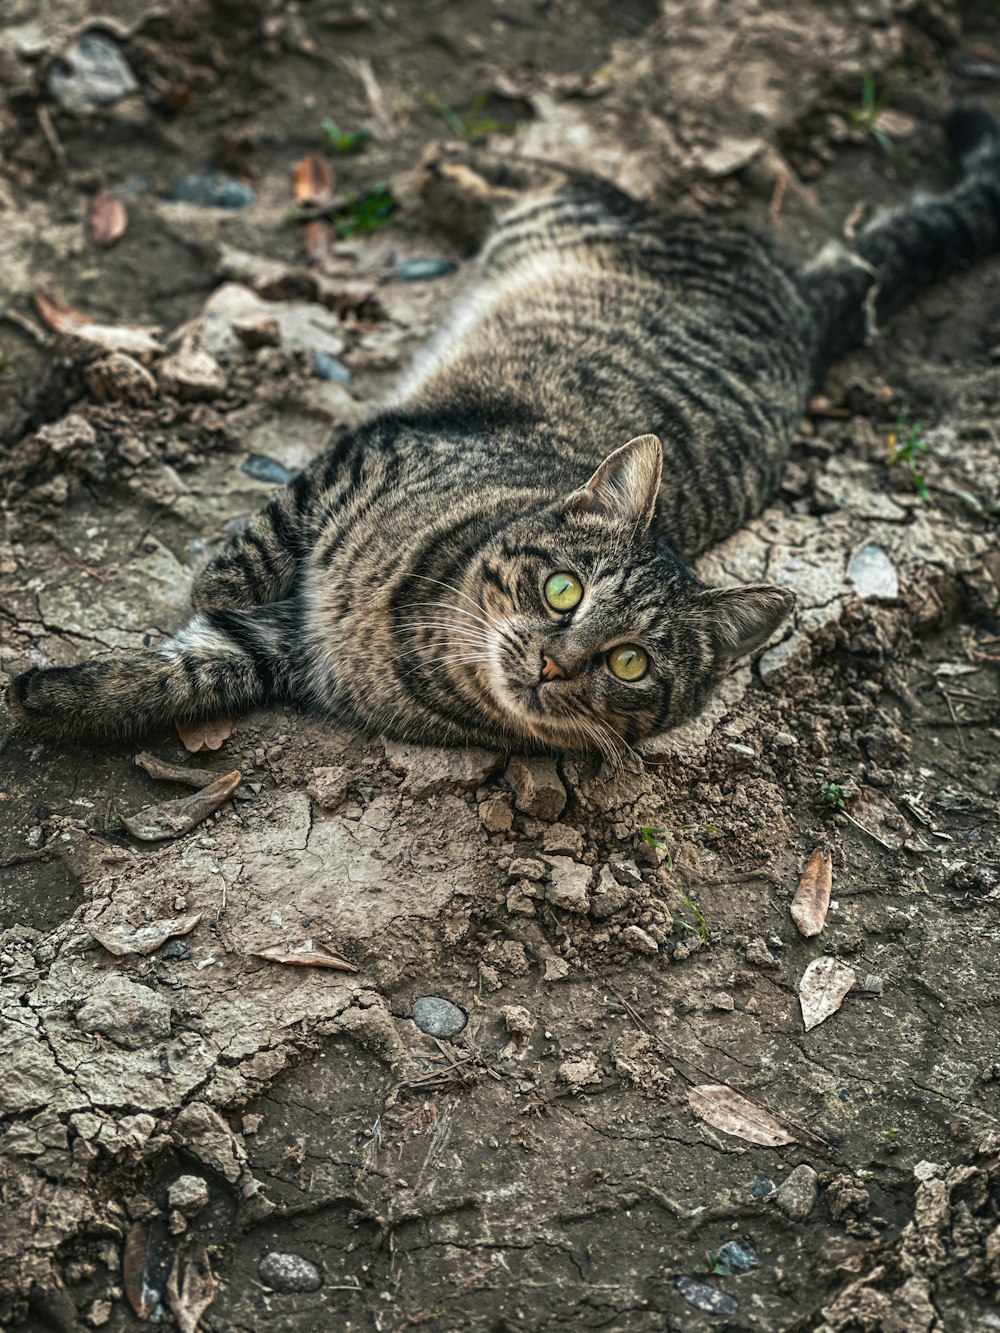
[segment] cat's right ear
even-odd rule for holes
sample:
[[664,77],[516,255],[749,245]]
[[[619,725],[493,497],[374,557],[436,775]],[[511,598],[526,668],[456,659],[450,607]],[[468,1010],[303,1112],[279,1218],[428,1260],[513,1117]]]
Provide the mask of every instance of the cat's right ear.
[[652,520],[662,475],[663,451],[661,442],[656,435],[646,434],[633,439],[612,453],[604,460],[584,486],[569,497],[569,508],[576,512],[586,512],[634,527],[637,534],[646,531]]

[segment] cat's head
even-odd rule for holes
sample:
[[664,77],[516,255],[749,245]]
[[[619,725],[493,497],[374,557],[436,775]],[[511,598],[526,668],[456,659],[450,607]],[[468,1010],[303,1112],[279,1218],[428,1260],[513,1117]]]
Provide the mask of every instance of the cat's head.
[[662,445],[654,435],[643,435],[611,454],[583,486],[538,517],[519,521],[485,545],[462,590],[482,611],[481,623],[470,621],[483,645],[467,668],[487,710],[505,729],[545,745],[567,748],[597,747],[609,751],[644,740],[699,713],[711,691],[739,659],[765,643],[790,612],[794,599],[788,590],[766,584],[720,590],[701,585],[670,550],[648,536],[662,472]]

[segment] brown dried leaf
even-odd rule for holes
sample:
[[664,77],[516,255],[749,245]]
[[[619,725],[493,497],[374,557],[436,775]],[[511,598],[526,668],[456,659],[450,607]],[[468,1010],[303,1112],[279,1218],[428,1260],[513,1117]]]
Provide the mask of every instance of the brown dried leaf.
[[214,720],[189,723],[176,722],[176,728],[184,746],[191,753],[207,750],[215,751],[219,749],[225,740],[232,736],[233,722],[228,718],[219,718]]
[[[170,1276],[167,1291],[170,1307],[176,1319],[180,1333],[195,1333],[202,1316],[215,1299],[220,1284],[212,1272],[207,1248],[199,1241],[191,1249],[187,1256],[175,1266]],[[183,1268],[183,1273],[178,1283],[178,1275]]]
[[187,935],[201,921],[201,912],[170,919],[162,919],[136,926],[126,922],[104,928],[88,927],[90,933],[106,950],[119,957],[131,954],[151,954],[171,937]]
[[332,253],[335,237],[333,229],[329,222],[324,219],[313,219],[305,224],[301,230],[301,239],[303,247],[309,260],[318,264],[323,263]]
[[159,1319],[163,1315],[162,1306],[174,1264],[174,1254],[166,1227],[160,1219],[151,1222],[139,1221],[132,1225],[126,1238],[122,1262],[122,1274],[125,1291],[131,1305],[140,1320],[149,1320],[160,1310]]
[[822,395],[816,395],[810,399],[807,405],[807,413],[811,416],[825,417],[836,419],[848,419],[854,416],[853,410],[845,406],[834,406],[829,399]]
[[799,995],[805,1031],[811,1030],[840,1008],[844,998],[857,981],[856,972],[831,954],[813,960],[806,969],[799,986]]
[[326,158],[320,153],[315,151],[308,154],[295,165],[291,174],[292,192],[296,203],[301,206],[320,206],[328,202],[332,198],[335,182],[334,174]]
[[141,752],[134,757],[134,763],[145,770],[154,780],[174,782],[193,787],[200,790],[214,782],[220,775],[210,770],[171,764],[161,760],[148,752]]
[[119,326],[102,324],[70,306],[59,298],[41,291],[34,291],[31,296],[36,309],[49,328],[57,333],[80,339],[84,342],[108,351],[118,351],[131,354],[141,361],[148,361],[154,355],[162,353],[165,349],[155,336],[160,330],[155,326]]
[[95,244],[105,247],[113,246],[125,233],[129,221],[125,203],[109,190],[104,190],[95,197],[91,205],[88,218],[88,234]]
[[800,934],[807,938],[817,936],[824,927],[832,893],[832,854],[821,848],[816,848],[810,856],[791,905],[791,916]]
[[255,956],[271,961],[287,965],[320,967],[349,972],[357,972],[356,968],[319,940],[308,939],[299,944],[290,947],[275,945],[255,952]]
[[914,117],[893,108],[886,108],[879,113],[875,121],[876,128],[883,131],[894,139],[910,137],[917,129],[917,122]]
[[122,816],[122,823],[133,836],[144,841],[157,841],[180,836],[189,831],[218,810],[234,793],[243,777],[239,770],[235,770],[189,796],[150,805],[130,816]]
[[772,1147],[790,1144],[796,1142],[770,1113],[727,1085],[711,1084],[692,1087],[688,1094],[689,1105],[696,1115],[723,1132],[756,1144]]

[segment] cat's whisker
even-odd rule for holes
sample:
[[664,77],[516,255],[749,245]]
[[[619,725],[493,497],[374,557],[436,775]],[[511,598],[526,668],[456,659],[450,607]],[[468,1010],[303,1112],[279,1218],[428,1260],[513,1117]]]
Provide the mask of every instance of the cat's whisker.
[[412,574],[412,578],[427,582],[436,584],[454,593],[458,596],[469,602],[478,612],[485,614],[485,609],[471,597],[465,593],[456,585],[443,580],[432,578],[426,575]]

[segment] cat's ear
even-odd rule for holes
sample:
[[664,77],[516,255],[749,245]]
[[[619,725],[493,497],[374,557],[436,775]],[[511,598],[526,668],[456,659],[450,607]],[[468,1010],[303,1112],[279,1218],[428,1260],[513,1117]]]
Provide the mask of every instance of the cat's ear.
[[600,465],[585,485],[569,497],[569,507],[576,512],[587,512],[619,522],[630,524],[639,532],[645,531],[652,520],[663,468],[663,450],[659,438],[651,433],[633,439],[608,456]]
[[788,589],[770,585],[761,584],[725,589],[705,589],[700,595],[720,661],[735,660],[751,653],[766,643],[790,613],[796,599]]

